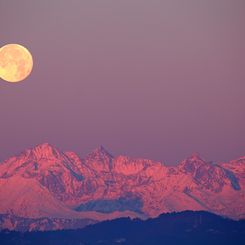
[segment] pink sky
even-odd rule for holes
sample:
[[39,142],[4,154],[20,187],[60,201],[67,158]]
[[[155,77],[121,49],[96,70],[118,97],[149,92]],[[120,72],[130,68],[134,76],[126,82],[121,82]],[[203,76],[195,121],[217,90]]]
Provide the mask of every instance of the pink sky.
[[130,0],[118,1],[106,0],[102,1],[54,0],[30,1],[8,0],[0,2],[0,46],[9,43],[21,43],[33,52],[34,68],[32,75],[24,82],[12,85],[0,80],[0,160],[42,142],[49,142],[64,150],[73,150],[83,156],[99,145],[103,145],[114,154],[124,154],[134,157],[142,157],[174,163],[197,151],[207,159],[218,161],[230,160],[245,154],[245,109],[245,57],[245,2],[241,0],[178,0],[156,1]]

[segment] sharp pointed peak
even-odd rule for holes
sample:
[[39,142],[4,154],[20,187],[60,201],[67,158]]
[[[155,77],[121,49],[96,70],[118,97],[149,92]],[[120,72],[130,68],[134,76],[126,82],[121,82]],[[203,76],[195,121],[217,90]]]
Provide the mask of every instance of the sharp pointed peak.
[[102,156],[106,157],[113,158],[112,154],[107,150],[106,149],[103,145],[100,145],[100,146],[96,148],[89,154],[88,153],[88,157],[94,157],[98,156],[99,157],[104,157]]
[[35,149],[39,149],[37,148],[42,149],[44,149],[47,148],[45,149],[49,148],[56,149],[56,147],[47,142],[45,142],[43,143],[38,144],[32,148]]
[[58,157],[60,154],[58,149],[54,146],[49,143],[45,142],[46,143],[42,143],[35,146],[31,149],[27,150],[31,153],[37,158],[41,158],[46,157],[44,158],[54,157]]
[[202,157],[201,158],[201,154],[197,152],[193,152],[188,158],[187,156],[187,159],[191,160],[189,159],[195,160],[199,160],[204,161]]
[[95,149],[96,151],[107,152],[108,152],[104,146],[102,145],[101,145],[96,148]]
[[198,152],[193,152],[191,155],[179,163],[178,166],[185,169],[190,172],[192,172],[201,165],[205,163],[207,163],[203,159]]

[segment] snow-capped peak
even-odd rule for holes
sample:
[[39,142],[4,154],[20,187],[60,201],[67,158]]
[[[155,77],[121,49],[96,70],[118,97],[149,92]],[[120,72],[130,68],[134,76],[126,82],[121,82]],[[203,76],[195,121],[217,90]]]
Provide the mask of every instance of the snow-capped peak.
[[59,158],[61,153],[53,146],[51,144],[47,143],[42,143],[44,144],[40,144],[31,149],[27,150],[27,152],[33,156],[36,160],[45,159],[50,159]]

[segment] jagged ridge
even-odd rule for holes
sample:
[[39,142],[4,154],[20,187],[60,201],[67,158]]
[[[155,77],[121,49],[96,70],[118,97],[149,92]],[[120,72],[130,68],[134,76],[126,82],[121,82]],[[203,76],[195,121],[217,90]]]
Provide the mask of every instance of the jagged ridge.
[[[245,217],[244,197],[245,171],[245,157],[226,163],[219,163],[207,162],[196,153],[186,159],[175,166],[167,166],[161,163],[145,159],[135,159],[124,156],[114,156],[101,146],[82,159],[75,152],[63,152],[46,143],[24,151],[20,155],[12,157],[0,164],[0,213],[13,215],[28,218],[36,218],[47,217],[72,219],[76,217],[80,218],[87,212],[94,212],[85,218],[96,220],[103,220],[113,213],[112,217],[128,216],[145,218],[158,216],[160,213],[187,210],[206,210],[236,219]],[[19,192],[13,192],[15,185]],[[7,193],[16,193],[8,196]],[[103,212],[106,216],[100,216]]]

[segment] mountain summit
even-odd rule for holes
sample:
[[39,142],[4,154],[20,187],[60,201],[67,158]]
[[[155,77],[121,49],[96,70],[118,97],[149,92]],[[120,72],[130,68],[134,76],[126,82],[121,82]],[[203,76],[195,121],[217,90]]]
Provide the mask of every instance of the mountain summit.
[[89,154],[88,154],[86,158],[88,159],[99,160],[108,159],[112,159],[113,157],[102,145],[100,146],[94,150]]
[[[112,156],[102,145],[82,159],[75,152],[63,152],[46,143],[24,151],[19,155],[10,158],[0,164],[0,227],[5,228],[15,229],[15,225],[23,225],[28,231],[32,226],[37,229],[77,228],[85,224],[96,222],[100,220],[126,216],[143,218],[150,217],[155,217],[162,213],[187,210],[204,210],[236,219],[245,218],[245,209],[244,205],[245,199],[244,191],[245,187],[245,164],[244,157],[225,163],[217,163],[207,162],[197,154],[193,154],[175,166],[166,166],[161,163],[145,159],[136,159],[123,156]],[[48,221],[40,221],[48,217]],[[44,222],[43,228],[40,223]]]
[[60,157],[59,151],[53,146],[48,143],[44,143],[36,146],[32,149],[29,150],[33,155],[36,159],[51,159]]

